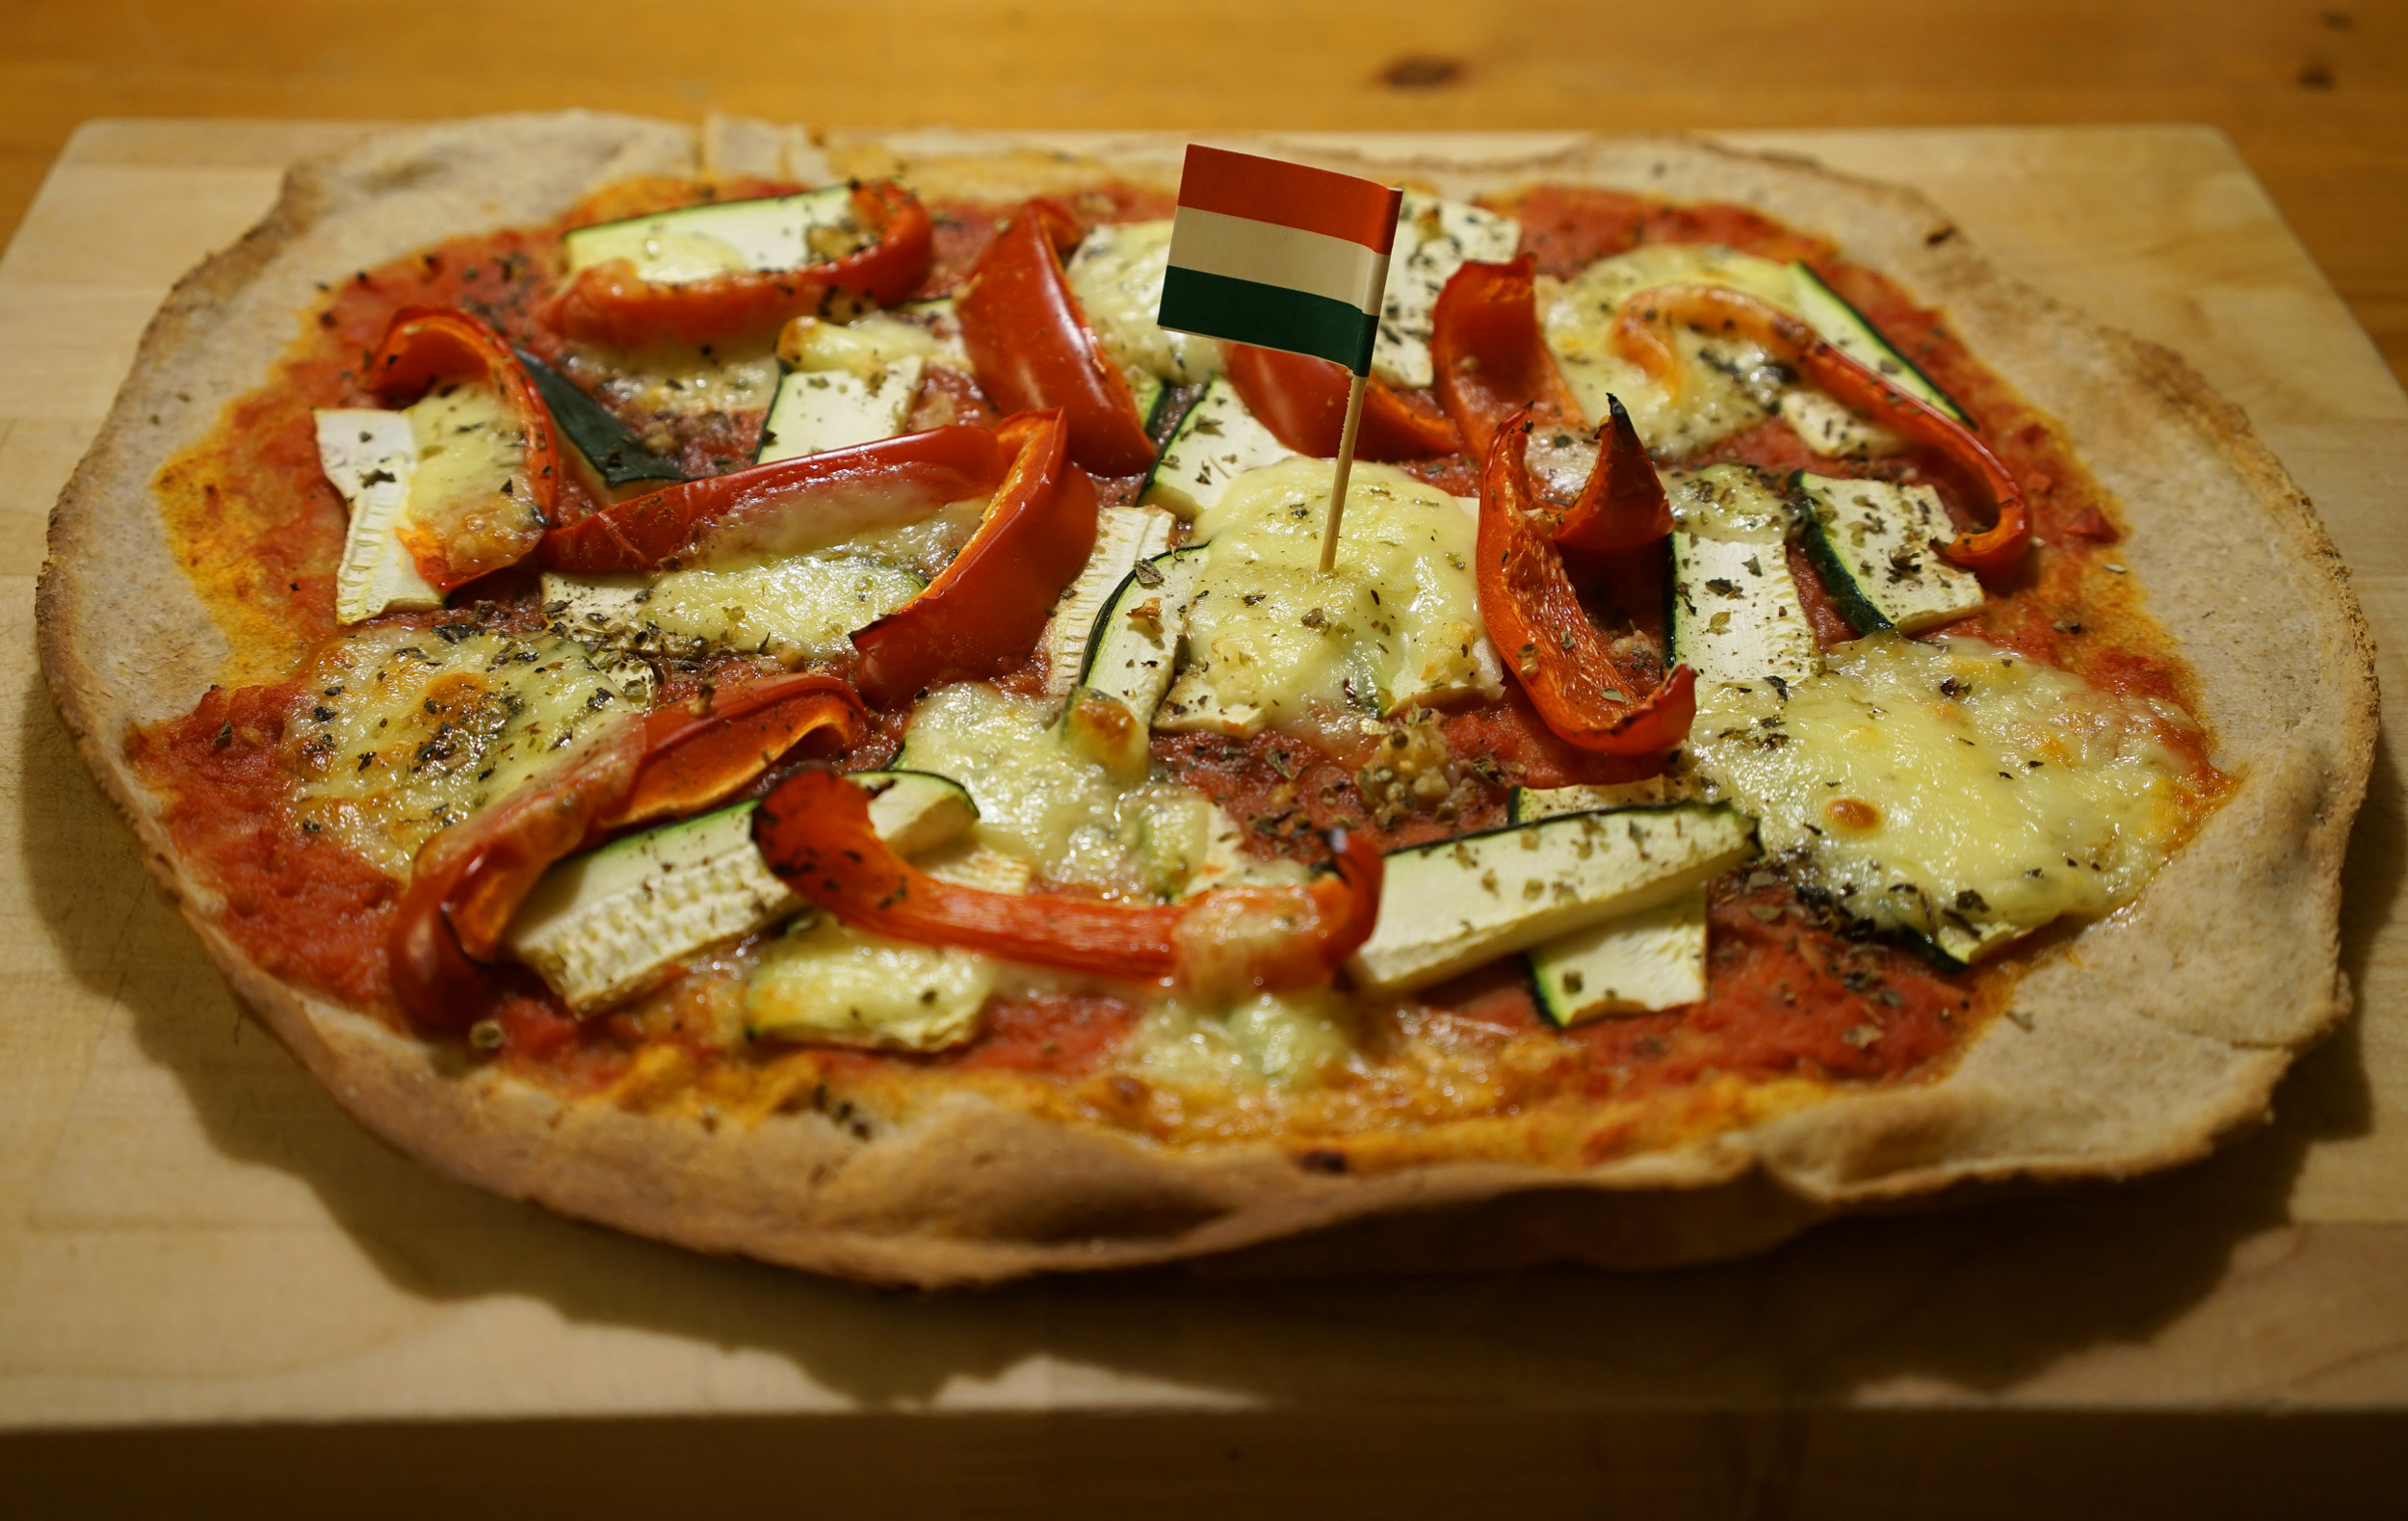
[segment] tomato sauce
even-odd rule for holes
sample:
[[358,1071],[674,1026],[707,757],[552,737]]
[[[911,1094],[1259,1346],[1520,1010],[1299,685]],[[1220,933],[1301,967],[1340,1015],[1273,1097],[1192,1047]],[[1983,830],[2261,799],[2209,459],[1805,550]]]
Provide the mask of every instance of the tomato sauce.
[[[165,465],[155,483],[174,550],[238,653],[225,675],[190,716],[137,733],[130,748],[140,773],[168,799],[165,824],[224,904],[223,931],[267,970],[361,1008],[391,1010],[383,948],[399,885],[358,855],[295,824],[283,723],[301,695],[290,674],[333,631],[332,584],[346,509],[319,469],[311,407],[369,404],[360,368],[403,305],[459,305],[548,361],[578,357],[545,320],[564,228],[712,198],[789,191],[773,182],[638,180],[609,189],[552,224],[458,239],[333,283],[267,383],[229,406],[216,432]],[[1825,1084],[1893,1082],[1935,1074],[2002,1004],[2012,971],[1951,972],[1827,919],[1769,867],[1719,881],[1712,895],[1708,1002],[1555,1033],[1542,1024],[1518,965],[1504,961],[1367,1020],[1391,1035],[1426,1014],[1499,1041],[1544,1040],[1547,1059],[1492,1087],[1494,1112],[1791,1078]],[[2114,562],[2118,515],[2051,424],[1972,356],[1942,321],[1876,274],[1844,263],[1832,245],[1732,205],[1675,206],[1592,190],[1542,187],[1506,199],[1542,272],[1559,277],[1647,241],[1714,242],[1772,259],[1805,259],[1962,406],[2028,495],[2040,544],[2003,594],[1960,627],[2132,695],[2186,703],[2189,679]],[[1505,824],[1510,789],[1637,779],[1647,767],[1568,746],[1511,686],[1503,700],[1443,713],[1419,735],[1381,725],[1235,740],[1157,734],[1153,757],[1236,816],[1254,854],[1322,860],[1328,829],[1367,830],[1387,849]],[[587,1090],[654,1073],[706,1071],[719,1089],[810,1080],[816,1106],[835,1082],[905,1088],[916,1072],[952,1072],[1085,1095],[1124,1047],[1141,1013],[1132,1000],[1086,992],[997,1000],[975,1039],[933,1058],[840,1051],[754,1053],[716,1032],[711,990],[698,977],[629,1013],[580,1023],[539,986],[503,1004],[498,1023],[503,1057],[521,1070]],[[748,462],[762,419],[757,409],[674,417],[621,406],[622,417],[698,474]],[[951,200],[933,205],[935,255],[922,296],[954,292],[1011,206]],[[1599,612],[1652,641],[1661,633],[1659,555],[1595,570]],[[1733,459],[1770,470],[1868,468],[1820,459],[1777,419],[1725,441],[1688,464]],[[1162,193],[1111,184],[1060,198],[1084,224],[1168,215]],[[912,423],[996,420],[973,382],[939,370]],[[1377,779],[1393,747],[1411,749],[1446,791],[1408,800]],[[1851,633],[1795,548],[1791,563],[1819,640],[1836,644]],[[473,589],[528,627],[540,622],[532,577],[502,575]],[[1477,492],[1477,461],[1456,455],[1413,463],[1411,473],[1463,496]],[[1912,454],[1871,467],[1904,482],[1930,481],[1965,518],[1958,485]],[[886,713],[845,764],[880,765],[895,753],[903,715]],[[2199,799],[2214,794],[2203,732],[2168,722],[2166,740],[2196,763]],[[1085,1112],[1118,1122],[1142,1109],[1143,1084],[1123,1083]],[[1583,1142],[1592,1161],[1636,1134],[1606,1125]],[[1036,692],[1042,675],[1034,660],[1002,684]],[[1135,480],[1099,483],[1106,502],[1134,498]]]

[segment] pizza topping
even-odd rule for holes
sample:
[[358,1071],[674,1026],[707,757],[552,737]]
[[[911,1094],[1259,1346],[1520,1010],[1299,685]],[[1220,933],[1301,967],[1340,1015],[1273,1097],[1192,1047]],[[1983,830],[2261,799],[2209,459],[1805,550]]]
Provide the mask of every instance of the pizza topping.
[[929,215],[909,193],[889,181],[855,187],[835,186],[798,196],[710,204],[572,231],[565,241],[571,278],[551,310],[552,325],[571,337],[631,349],[664,343],[705,345],[750,337],[765,339],[790,319],[824,309],[839,292],[887,305],[907,297],[927,275],[933,246]]
[[[351,478],[354,516],[337,584],[345,621],[357,621],[392,605],[435,606],[441,593],[516,562],[540,540],[558,492],[558,459],[550,414],[510,347],[484,322],[458,310],[407,307],[397,313],[369,367],[369,387],[406,423],[407,443],[396,424],[370,424],[358,410],[325,414],[319,425],[320,455],[339,489]],[[410,564],[405,571],[390,551],[397,540]]]
[[1460,202],[1442,199],[1409,189],[1403,193],[1373,360],[1373,375],[1389,385],[1402,389],[1426,389],[1434,383],[1433,341],[1434,308],[1451,278],[1466,261],[1498,264],[1512,259],[1521,239],[1521,227],[1512,218]]
[[1097,533],[1097,497],[1091,478],[1069,459],[1071,425],[1060,411],[1021,414],[1008,420],[993,437],[1011,460],[977,532],[951,564],[919,595],[851,637],[862,658],[856,680],[865,696],[879,706],[897,706],[941,682],[992,675],[1022,659],[1034,642],[1059,597],[1087,560]]
[[[1081,688],[1057,722],[1048,705],[979,683],[961,683],[934,693],[915,708],[897,764],[955,779],[978,801],[980,843],[1033,867],[1048,880],[1125,901],[1149,903],[1236,879],[1283,882],[1299,879],[1285,863],[1256,862],[1236,851],[1237,827],[1203,796],[1176,782],[1148,780],[1142,725],[1124,707],[1091,689]],[[1081,714],[1089,705],[1100,706],[1135,731],[1134,755],[1108,736],[1085,733]]]
[[1482,628],[1480,600],[1469,566],[1478,526],[1468,505],[1392,467],[1365,464],[1352,474],[1335,569],[1319,571],[1321,534],[1332,469],[1326,461],[1296,459],[1240,477],[1195,527],[1208,547],[1185,625],[1189,664],[1163,702],[1156,727],[1249,734],[1267,725],[1356,707],[1385,711],[1411,704],[1436,704],[1501,688],[1500,665]]
[[1700,804],[1568,815],[1393,852],[1386,858],[1389,885],[1375,930],[1348,964],[1357,984],[1370,992],[1402,992],[1435,983],[1494,958],[1665,903],[1755,854],[1753,824],[1732,808]]
[[1177,421],[1139,497],[1145,505],[1158,506],[1191,520],[1216,508],[1231,482],[1251,471],[1285,459],[1295,452],[1262,424],[1249,409],[1227,376],[1210,380]]
[[832,915],[807,912],[766,947],[743,988],[745,1032],[754,1039],[798,1040],[877,1049],[934,1051],[961,1043],[977,1032],[981,1015],[1007,970],[990,957],[947,946],[918,944],[862,931]]
[[[804,907],[762,863],[752,844],[748,802],[630,836],[551,867],[513,914],[503,943],[581,1015],[617,1005],[668,977],[682,959],[705,948],[776,924]],[[872,826],[900,852],[912,855],[947,844],[968,829],[978,815],[965,791],[943,778],[904,772],[850,773],[848,779],[871,793]]]
[[[1099,636],[1107,642],[1115,636],[1110,625],[1099,623],[1099,616],[1118,596],[1132,573],[1159,588],[1165,577],[1154,558],[1167,553],[1176,524],[1169,514],[1158,509],[1106,507],[1099,513],[1095,543],[1086,565],[1062,594],[1048,620],[1041,643],[1047,655],[1047,691],[1054,695],[1066,695],[1091,662]],[[1153,631],[1160,634],[1160,606],[1156,606]]]
[[955,305],[964,344],[987,397],[1004,412],[1059,409],[1069,430],[1070,459],[1085,470],[1112,477],[1144,472],[1157,454],[1126,378],[1102,355],[1064,274],[1060,254],[1077,245],[1081,235],[1076,220],[1060,204],[1038,198],[1023,205],[996,235],[976,265]]
[[539,774],[580,759],[602,732],[642,709],[654,691],[651,671],[640,663],[619,661],[580,642],[546,634],[523,641],[463,624],[440,629],[384,622],[334,640],[308,670],[306,712],[286,730],[300,781],[295,803],[303,826],[339,840],[394,877],[404,877],[417,849],[436,830],[472,817]]
[[1164,384],[1198,385],[1220,372],[1220,345],[1213,338],[1162,328],[1156,320],[1165,285],[1172,222],[1164,220],[1098,225],[1088,230],[1068,259],[1065,277],[1105,355],[1120,370],[1135,397],[1161,390]]
[[[849,746],[866,719],[853,691],[828,676],[796,675],[705,692],[693,702],[671,704],[613,727],[573,766],[537,785],[520,787],[488,812],[431,837],[412,862],[412,875],[389,933],[395,995],[406,1014],[431,1028],[463,1029],[508,992],[508,980],[496,969],[512,918],[552,864],[629,826],[695,813],[738,791],[798,744],[816,735]],[[856,789],[852,793],[866,829],[870,803]]]
[[[1336,363],[1310,355],[1232,343],[1224,354],[1229,380],[1248,412],[1290,451],[1322,459],[1334,459],[1340,448],[1350,382],[1347,370]],[[1442,415],[1410,401],[1375,380],[1367,384],[1357,441],[1357,457],[1366,460],[1405,460],[1456,452],[1462,446],[1454,426]]]
[[1919,643],[1885,632],[1834,650],[1826,669],[1776,691],[1769,683],[1704,685],[1691,752],[1698,772],[1759,820],[1767,851],[1797,852],[1804,879],[1856,919],[1924,936],[1957,960],[1971,960],[2063,914],[2101,914],[2128,901],[2165,859],[2184,827],[2179,780],[2186,769],[2159,739],[2159,718],[2145,703],[2102,693],[2077,678],[1967,637]]
[[1660,679],[1643,654],[1623,642],[1609,642],[1591,620],[1566,572],[1562,556],[1534,518],[1524,452],[1530,421],[1523,416],[1500,431],[1487,456],[1482,480],[1478,539],[1479,603],[1516,677],[1550,728],[1570,744],[1605,754],[1658,755],[1676,747],[1687,734],[1694,705],[1692,669],[1681,665]]
[[1279,988],[1322,984],[1370,931],[1381,889],[1379,857],[1365,844],[1337,843],[1334,872],[1304,887],[1235,887],[1208,893],[1180,905],[1138,905],[1052,894],[1006,895],[947,882],[908,865],[875,836],[865,798],[829,772],[805,771],[777,787],[755,815],[755,838],[767,862],[798,894],[859,929],[925,944],[955,946],[1042,966],[1208,991],[1243,984]]
[[424,611],[442,607],[445,594],[422,574],[396,531],[408,507],[418,462],[416,438],[409,413],[362,408],[315,410],[316,440],[324,471],[350,508],[342,558],[335,576],[336,618],[343,624],[358,623],[388,610]]
[[1985,445],[1963,424],[1926,401],[1891,382],[1820,338],[1803,320],[1753,296],[1716,285],[1687,285],[1656,288],[1626,305],[1613,329],[1613,341],[1625,355],[1661,380],[1677,373],[1679,362],[1669,331],[1676,325],[1741,336],[1792,366],[1846,404],[1942,455],[1980,484],[1991,499],[1995,519],[1988,529],[1952,538],[1941,550],[1950,560],[1983,576],[2002,577],[2020,564],[2029,539],[2028,513],[2020,485]]
[[1841,611],[1859,635],[1892,628],[1909,635],[1978,613],[1985,596],[1977,577],[1943,560],[1936,549],[1953,534],[1937,493],[1927,486],[1903,487],[1884,481],[1836,480],[1799,471],[1790,483],[1801,505],[1801,541]]
[[564,375],[520,347],[512,352],[535,385],[568,449],[563,452],[563,460],[576,472],[589,496],[597,503],[611,503],[687,479],[675,463],[655,454],[627,424]]
[[546,569],[583,576],[650,572],[687,563],[808,552],[863,535],[918,523],[950,503],[988,494],[1005,479],[1011,457],[1002,437],[981,428],[955,426],[745,469],[686,484],[613,506],[545,536],[536,558]]
[[542,580],[544,607],[557,622],[578,637],[611,642],[642,653],[690,658],[711,648],[742,650],[791,662],[840,658],[851,649],[850,636],[923,592],[928,580],[912,566],[875,553],[847,552],[856,540],[826,553],[787,556],[669,571],[655,577],[625,575],[582,578],[547,573]]
[[1745,465],[1721,464],[1692,474],[1674,472],[1666,495],[1676,526],[1671,538],[1672,578],[1668,655],[1696,670],[1700,704],[1711,703],[1721,691],[1768,690],[1778,695],[1820,669],[1817,638],[1785,552],[1789,506],[1756,472]]
[[1508,263],[1467,263],[1457,270],[1435,303],[1431,343],[1437,394],[1475,456],[1486,458],[1501,429],[1527,407],[1539,427],[1548,431],[1584,431],[1583,409],[1566,384],[1543,338],[1535,314],[1532,259],[1527,255]]
[[1524,954],[1541,1016],[1559,1028],[1570,1028],[1605,1017],[1664,1010],[1704,1001],[1708,991],[1709,915],[1707,891],[1702,885],[1653,907],[1620,915],[1531,948]]

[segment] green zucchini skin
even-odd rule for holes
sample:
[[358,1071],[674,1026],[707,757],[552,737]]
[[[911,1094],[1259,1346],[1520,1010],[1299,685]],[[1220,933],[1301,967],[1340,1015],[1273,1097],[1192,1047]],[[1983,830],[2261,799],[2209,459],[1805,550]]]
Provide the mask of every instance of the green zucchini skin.
[[1864,596],[1830,540],[1826,526],[1809,502],[1804,500],[1800,482],[1803,471],[1793,473],[1788,485],[1793,500],[1798,504],[1799,542],[1824,591],[1859,638],[1893,629],[1896,625],[1871,601]]
[[606,485],[614,488],[648,482],[678,483],[689,479],[677,465],[648,450],[627,425],[573,382],[523,348],[512,351],[532,380],[560,431]]
[[[1950,394],[1898,349],[1861,311],[1825,282],[1801,260],[1791,265],[1811,324],[1828,339],[1837,339],[1844,330],[1874,350],[1898,368],[1887,377],[1961,423],[1973,428],[1972,419]],[[1877,364],[1870,366],[1881,374],[1886,366]]]
[[[1168,595],[1184,606],[1209,544],[1195,544],[1156,555],[1145,562],[1161,573],[1156,585],[1148,587],[1134,569],[1103,603],[1090,628],[1078,675],[1079,686],[1095,686],[1097,672],[1125,642],[1122,631],[1130,628],[1126,612],[1149,596]],[[1175,659],[1180,635],[1169,629],[1159,677],[1146,682],[1154,699],[1140,713],[1133,703],[1132,710],[1139,721],[1149,723],[1171,678],[1170,662]],[[1105,684],[1103,688],[1125,700],[1137,695],[1125,684]]]

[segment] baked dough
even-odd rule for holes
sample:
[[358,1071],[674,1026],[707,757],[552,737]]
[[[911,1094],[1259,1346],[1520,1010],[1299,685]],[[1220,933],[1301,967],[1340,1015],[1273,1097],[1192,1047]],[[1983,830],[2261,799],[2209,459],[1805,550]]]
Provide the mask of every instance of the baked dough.
[[2055,419],[2132,527],[2122,553],[2190,668],[2232,792],[2135,904],[2041,954],[2013,1000],[2027,1021],[1994,1020],[1937,1082],[1835,1094],[1760,1125],[1581,1170],[1473,1162],[1358,1176],[1315,1171],[1268,1142],[1177,1151],[1098,1129],[1049,1124],[965,1090],[866,1137],[815,1112],[718,1126],[560,1098],[278,981],[249,961],[215,926],[213,898],[180,860],[123,748],[129,726],[186,713],[227,664],[227,643],[171,557],[150,487],[159,465],[272,369],[330,273],[375,266],[446,235],[550,219],[595,187],[638,173],[896,171],[929,195],[1020,196],[1112,174],[1172,183],[1180,141],[1139,137],[1080,162],[1002,138],[833,139],[735,120],[694,129],[620,117],[569,113],[449,123],[393,133],[295,168],[267,221],[182,279],[148,328],[124,391],[56,509],[38,612],[44,671],[83,754],[141,839],[153,872],[249,1004],[360,1121],[425,1163],[481,1187],[648,1236],[855,1277],[932,1286],[1195,1258],[1278,1241],[1278,1267],[1492,1267],[1557,1259],[1648,1267],[1763,1249],[1819,1219],[1970,1184],[2134,1174],[2189,1161],[2264,1118],[2280,1074],[2347,1010],[2336,952],[2340,866],[2371,763],[2376,705],[2370,642],[2336,553],[2313,509],[2240,415],[2171,352],[2106,328],[1995,272],[1938,210],[1909,192],[1689,139],[1594,140],[1542,158],[1387,161],[1261,140],[1257,149],[1464,195],[1540,180],[1744,204],[1836,244],[1947,317],[1972,352]]

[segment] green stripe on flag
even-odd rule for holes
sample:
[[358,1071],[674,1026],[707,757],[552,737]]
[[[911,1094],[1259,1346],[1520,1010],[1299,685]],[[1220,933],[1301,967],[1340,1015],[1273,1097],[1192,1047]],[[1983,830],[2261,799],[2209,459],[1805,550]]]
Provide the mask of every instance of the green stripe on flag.
[[1162,327],[1264,347],[1306,354],[1339,363],[1356,374],[1368,373],[1378,329],[1378,319],[1345,302],[1306,292],[1173,266],[1167,268],[1158,321]]

